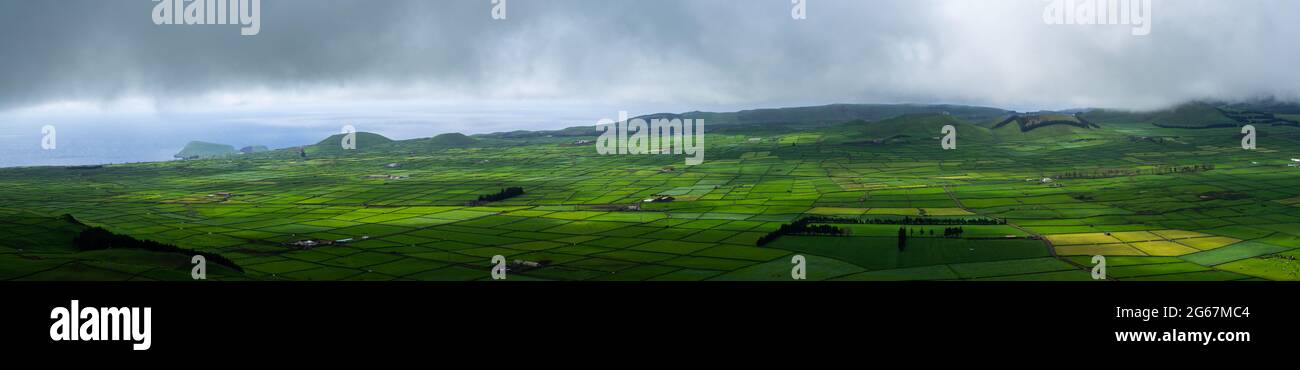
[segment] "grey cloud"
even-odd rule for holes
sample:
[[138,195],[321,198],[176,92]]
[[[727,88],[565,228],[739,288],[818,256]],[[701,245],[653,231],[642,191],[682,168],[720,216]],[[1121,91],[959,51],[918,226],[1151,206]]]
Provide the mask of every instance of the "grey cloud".
[[791,20],[789,0],[510,0],[507,21],[490,20],[490,1],[263,0],[260,35],[244,38],[235,26],[156,26],[150,21],[150,0],[9,0],[0,5],[0,110],[62,100],[105,100],[136,95],[166,101],[217,91],[260,89],[289,92],[331,88],[424,93],[430,98],[596,101],[677,106],[730,104],[756,106],[840,102],[943,102],[1025,107],[1079,107],[1151,108],[1197,98],[1241,99],[1265,95],[1300,97],[1300,75],[1291,71],[1300,61],[1298,45],[1300,2],[1280,0],[1208,1],[1155,1],[1152,35],[1133,38],[1125,26],[1047,26],[1040,17],[1045,2],[1037,0],[977,1],[900,0],[896,1],[808,0],[808,20]]

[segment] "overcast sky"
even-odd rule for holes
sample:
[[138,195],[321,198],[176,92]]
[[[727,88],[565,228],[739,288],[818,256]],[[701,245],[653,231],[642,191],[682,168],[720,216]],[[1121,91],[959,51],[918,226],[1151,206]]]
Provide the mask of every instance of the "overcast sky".
[[506,21],[491,19],[492,0],[263,0],[260,35],[242,37],[236,25],[155,26],[151,18],[152,0],[5,0],[0,3],[0,125],[38,127],[40,123],[111,125],[225,125],[314,130],[303,137],[334,133],[343,123],[405,139],[453,131],[472,133],[590,124],[628,109],[632,114],[868,102],[958,103],[1024,110],[1085,107],[1151,109],[1195,98],[1242,99],[1264,96],[1294,99],[1300,96],[1300,0],[1154,0],[1150,36],[1133,36],[1128,25],[1047,25],[1042,18],[1047,1],[807,0],[807,20],[791,19],[791,0],[508,0]]

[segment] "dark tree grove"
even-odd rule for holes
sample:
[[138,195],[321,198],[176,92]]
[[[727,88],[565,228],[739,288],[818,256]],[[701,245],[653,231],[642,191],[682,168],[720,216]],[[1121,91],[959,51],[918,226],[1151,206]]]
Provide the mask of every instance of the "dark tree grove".
[[234,262],[221,255],[184,249],[171,245],[148,240],[140,240],[129,236],[115,234],[102,228],[94,227],[81,232],[73,240],[73,244],[80,250],[85,251],[115,249],[138,249],[163,253],[174,253],[188,255],[201,255],[208,261],[231,268],[242,273],[244,270]]
[[515,197],[524,194],[524,191],[522,187],[508,187],[497,193],[486,195],[482,195],[478,197],[478,202],[484,203],[487,202],[495,202]]
[[950,227],[944,229],[944,238],[960,238],[963,233],[964,235],[964,230],[960,227]]

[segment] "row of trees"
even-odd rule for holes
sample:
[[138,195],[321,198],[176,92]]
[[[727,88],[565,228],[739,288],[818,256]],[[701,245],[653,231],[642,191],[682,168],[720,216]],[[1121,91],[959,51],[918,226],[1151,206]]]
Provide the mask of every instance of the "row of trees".
[[1052,177],[1058,179],[1093,179],[1130,176],[1143,175],[1161,175],[1183,173],[1191,173],[1209,171],[1215,169],[1215,164],[1198,164],[1194,165],[1184,165],[1174,166],[1162,165],[1147,169],[1121,168],[1123,169],[1100,169],[1088,171],[1074,171],[1058,174]]
[[812,225],[813,222],[818,222],[811,217],[797,220],[793,223],[781,225],[778,229],[767,234],[759,238],[756,243],[757,246],[763,246],[771,242],[784,235],[809,235],[832,236],[844,236],[848,235],[848,231],[842,228],[824,224]]
[[[909,236],[918,236],[916,235],[925,236],[928,232],[928,236],[934,237],[934,229],[927,230],[929,231],[910,229],[901,226],[898,230],[898,247],[900,252],[905,250]],[[957,227],[948,227],[944,229],[943,236],[945,238],[960,238],[964,233],[964,229],[959,226]]]
[[944,229],[944,238],[960,238],[964,233],[964,229],[961,227],[949,227]]
[[873,218],[869,219],[823,216],[809,216],[802,219],[815,223],[850,224],[902,225],[1002,225],[1007,224],[1005,220],[984,217],[972,218],[945,218],[913,217],[907,216],[900,218]]
[[[847,230],[827,224],[829,223],[854,224],[942,225],[1004,225],[1007,221],[989,218],[957,219],[934,219],[906,217],[899,219],[876,219],[868,220],[823,216],[809,216],[781,226],[777,229],[759,238],[756,242],[756,246],[763,246],[785,235],[826,236],[847,236],[851,233]],[[905,248],[908,236],[935,237],[935,229],[912,229],[905,227],[900,227],[898,231],[898,245],[901,252]],[[944,227],[942,237],[947,238],[961,238],[965,230],[962,226]]]
[[[900,234],[907,235],[925,237],[927,236],[931,237],[935,237],[935,230],[931,229],[927,230],[923,229],[911,229],[903,227],[899,227]],[[947,238],[960,238],[964,233],[964,228],[960,227],[950,227],[944,228],[942,237]]]
[[861,223],[868,224],[899,225],[1002,225],[1006,224],[1006,220],[985,217],[971,218],[940,218],[918,217],[905,217],[901,218],[866,219]]
[[497,193],[485,195],[480,195],[478,198],[478,202],[482,203],[499,201],[515,197],[524,194],[524,191],[522,187],[508,187]]

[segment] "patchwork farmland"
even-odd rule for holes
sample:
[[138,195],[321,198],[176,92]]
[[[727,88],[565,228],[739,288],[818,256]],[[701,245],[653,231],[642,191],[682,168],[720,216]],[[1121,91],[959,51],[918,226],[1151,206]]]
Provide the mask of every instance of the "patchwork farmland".
[[[1107,256],[1107,280],[1300,280],[1300,170],[1289,166],[1300,143],[1300,127],[1263,127],[1259,150],[1242,150],[1237,128],[1172,129],[1125,117],[1105,116],[1090,121],[1095,126],[1055,125],[1033,129],[944,114],[909,114],[894,118],[806,125],[727,125],[709,128],[705,163],[687,167],[679,155],[601,156],[586,142],[595,136],[531,135],[482,135],[454,140],[358,141],[358,150],[340,150],[328,139],[315,146],[198,160],[82,167],[32,167],[0,171],[0,280],[189,280],[189,256],[128,249],[82,250],[72,241],[79,231],[97,226],[118,234],[226,257],[244,271],[209,264],[209,280],[491,280],[493,255],[511,260],[508,280],[606,281],[789,280],[792,256],[806,256],[808,280],[1091,280],[1092,255]],[[786,224],[818,215],[847,235],[784,235],[760,247],[758,240]],[[936,122],[958,123],[959,145],[956,150],[940,150]],[[481,197],[520,187],[523,193],[488,202]],[[908,235],[906,246],[899,246],[900,230]],[[944,234],[959,224],[961,234]]]

